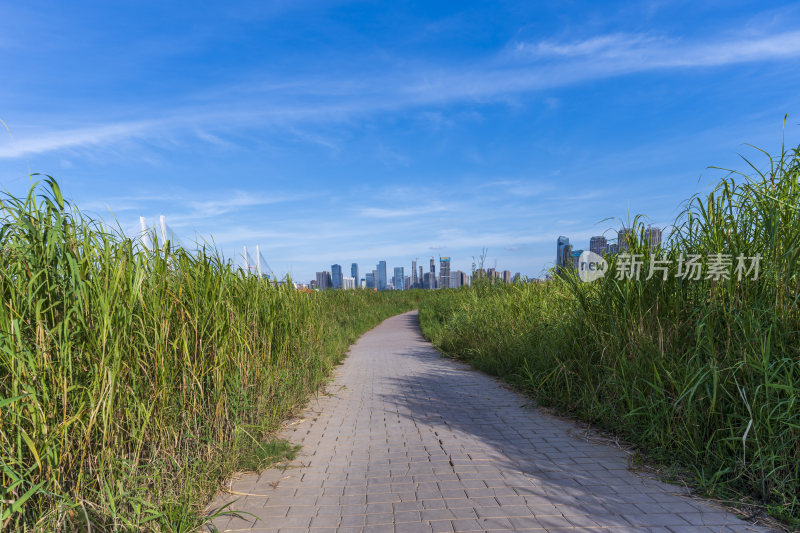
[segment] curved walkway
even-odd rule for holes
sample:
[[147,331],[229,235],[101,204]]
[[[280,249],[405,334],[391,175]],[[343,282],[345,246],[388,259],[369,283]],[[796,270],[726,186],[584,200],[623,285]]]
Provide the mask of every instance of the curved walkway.
[[522,530],[543,531],[659,531],[675,533],[689,531],[765,531],[709,504],[683,496],[680,488],[640,476],[628,470],[626,452],[579,438],[578,426],[527,407],[525,398],[503,387],[497,380],[443,357],[420,335],[416,311],[391,318],[363,336],[351,349],[349,357],[337,370],[327,393],[312,401],[302,417],[288,426],[281,436],[303,446],[293,468],[240,477],[231,484],[232,494],[217,499],[215,506],[238,497],[231,509],[247,512],[239,518],[222,517],[214,524],[220,531],[283,532],[440,532]]

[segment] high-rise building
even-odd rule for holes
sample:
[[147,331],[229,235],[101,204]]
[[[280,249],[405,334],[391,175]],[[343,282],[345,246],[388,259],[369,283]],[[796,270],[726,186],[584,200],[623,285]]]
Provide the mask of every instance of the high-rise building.
[[404,286],[405,275],[404,277],[404,267],[394,267],[394,286],[395,290],[403,290],[407,287]]
[[326,290],[331,288],[332,284],[331,273],[327,271],[316,272],[316,287],[320,290]]
[[577,271],[579,268],[580,259],[580,255],[585,251],[581,249],[572,251],[570,246],[571,264],[570,262],[571,267]]
[[594,236],[590,238],[590,251],[601,256],[607,254],[607,239],[603,236]]
[[451,261],[449,256],[445,257],[440,257],[440,279],[439,288],[450,288],[450,265]]
[[332,289],[341,289],[342,285],[343,275],[341,266],[338,264],[331,265],[331,269]]
[[651,251],[659,247],[661,243],[662,239],[662,232],[661,228],[653,226],[649,226],[647,230],[647,238]]
[[566,236],[559,236],[557,240],[557,251],[556,264],[557,270],[564,267],[568,265],[571,260],[571,256],[569,254],[569,250],[570,245],[569,240]]
[[607,244],[607,253],[610,254],[618,254],[619,252],[619,247],[618,243],[611,243]]
[[421,264],[419,267],[418,288],[425,288],[424,285],[423,267]]
[[513,283],[519,283],[521,280],[521,276],[520,272],[516,272],[513,277]]
[[347,290],[352,290],[356,288],[355,280],[353,277],[343,276],[342,281],[342,289]]
[[435,273],[428,272],[424,274],[424,288],[429,290],[436,289],[436,282]]
[[378,262],[377,269],[377,277],[376,281],[378,290],[382,291],[387,289],[387,280],[388,282],[387,274],[387,270],[386,261],[383,260]]
[[450,280],[451,280],[450,288],[458,288],[471,285],[472,276],[460,270],[455,271],[451,272]]
[[502,273],[502,278],[504,283],[509,284],[511,283],[511,272],[505,269]]
[[410,284],[409,288],[417,288],[417,261],[413,259],[412,263],[410,280]]
[[355,281],[356,285],[358,285],[360,279],[359,274],[359,268],[357,263],[352,263],[351,266],[351,277],[353,277]]
[[366,276],[365,281],[365,287],[368,289],[372,289],[376,288],[375,283],[375,276],[374,271],[372,272],[367,272],[365,276]]

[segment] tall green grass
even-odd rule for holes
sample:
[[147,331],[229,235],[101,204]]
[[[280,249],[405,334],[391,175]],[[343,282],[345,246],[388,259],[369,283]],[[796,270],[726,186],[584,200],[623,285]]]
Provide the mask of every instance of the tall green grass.
[[166,245],[151,253],[135,241],[87,217],[64,200],[57,184],[50,179],[23,198],[7,196],[2,200],[0,291],[0,519],[3,531],[192,531],[202,523],[201,506],[236,466],[236,458],[256,447],[288,414],[316,390],[356,336],[388,316],[413,307],[414,293],[376,293],[364,291],[302,293],[246,276],[211,251],[190,252]]
[[[764,172],[752,164],[748,172],[732,172],[721,178],[711,193],[690,199],[675,224],[671,240],[655,252],[647,245],[645,221],[637,217],[632,222],[631,253],[642,254],[645,266],[654,255],[672,261],[667,281],[658,274],[648,281],[646,266],[640,280],[616,279],[618,256],[610,256],[610,273],[594,283],[583,283],[572,273],[541,284],[487,285],[451,292],[422,304],[420,317],[425,333],[444,351],[525,387],[539,402],[579,416],[641,445],[654,459],[691,470],[700,489],[708,493],[748,501],[793,524],[800,525],[800,314],[798,308],[800,285],[800,148],[765,158]],[[697,281],[678,278],[675,265],[681,253],[708,256],[717,252],[737,256],[762,256],[759,278],[702,279]]]

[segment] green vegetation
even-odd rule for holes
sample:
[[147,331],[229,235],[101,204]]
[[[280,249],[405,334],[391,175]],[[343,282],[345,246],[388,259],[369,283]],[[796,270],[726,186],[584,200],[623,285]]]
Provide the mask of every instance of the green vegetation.
[[[211,250],[188,251],[165,244],[156,252],[88,217],[65,201],[51,178],[24,198],[2,199],[0,296],[0,526],[16,531],[192,531],[204,522],[202,507],[229,474],[290,460],[297,449],[272,437],[278,425],[322,385],[351,342],[388,316],[419,306],[424,333],[444,351],[527,389],[537,400],[621,434],[661,462],[691,470],[700,488],[711,494],[748,500],[790,523],[800,524],[800,313],[800,148],[772,160],[766,173],[727,175],[709,195],[689,200],[668,244],[654,253],[671,260],[668,279],[616,280],[617,257],[610,257],[610,273],[595,283],[582,283],[571,273],[542,284],[478,284],[472,288],[432,293],[351,291],[301,292],[244,275]],[[762,255],[760,278],[687,280],[675,275],[680,254]],[[642,218],[633,219],[630,251],[651,259]]]
[[240,468],[258,468],[272,460],[290,457],[293,450],[277,443],[262,444],[286,417],[320,386],[356,337],[385,318],[415,306],[416,293],[378,293],[363,291],[304,293],[245,276],[214,253],[171,248],[168,244],[152,254],[134,241],[87,217],[64,201],[56,183],[49,179],[25,198],[5,197],[1,202],[0,352],[0,523],[5,531],[191,531],[203,522],[200,505],[211,497],[225,476]]
[[238,457],[237,470],[243,471],[260,472],[274,465],[287,463],[295,458],[301,446],[293,445],[288,441],[281,439],[269,439],[256,445],[247,453]]
[[[580,417],[640,445],[652,457],[666,465],[679,465],[691,472],[700,488],[709,494],[748,501],[794,525],[800,524],[800,318],[797,307],[800,293],[800,148],[769,160],[769,170],[762,173],[751,165],[753,174],[731,173],[721,179],[710,195],[691,198],[677,222],[672,239],[656,254],[665,254],[672,264],[666,281],[658,274],[648,281],[646,266],[640,281],[615,279],[618,257],[610,257],[609,275],[593,283],[582,283],[571,273],[542,284],[491,285],[478,283],[474,288],[447,292],[422,303],[420,318],[425,334],[445,352],[523,387],[540,403]],[[706,256],[717,253],[746,256],[762,255],[760,278],[689,280],[676,277],[676,264],[680,253]],[[642,218],[632,220],[631,253],[641,253],[647,266],[650,259]]]

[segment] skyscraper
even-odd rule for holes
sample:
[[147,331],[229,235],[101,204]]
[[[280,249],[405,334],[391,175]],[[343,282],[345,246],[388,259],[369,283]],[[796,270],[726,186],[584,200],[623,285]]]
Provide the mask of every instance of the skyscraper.
[[502,278],[504,283],[509,284],[511,283],[511,272],[505,269],[502,273]]
[[418,268],[419,268],[418,288],[424,288],[424,284],[423,267],[421,264]]
[[647,230],[647,237],[649,245],[652,250],[660,246],[662,239],[662,232],[661,228],[653,226],[649,226]]
[[569,263],[571,267],[575,269],[576,271],[579,270],[580,255],[585,251],[581,249],[573,251],[570,246],[571,263]]
[[431,257],[430,262],[430,267],[428,287],[426,288],[433,289],[437,289],[437,282],[435,272],[435,261],[433,257]]
[[323,290],[330,289],[332,284],[331,279],[331,273],[327,271],[316,272],[316,286],[319,290]]
[[417,265],[416,267],[417,261],[415,260],[412,261],[411,275],[410,286],[409,288],[417,288]]
[[374,289],[375,287],[375,278],[374,271],[372,272],[367,272],[365,275],[365,284],[367,289]]
[[342,267],[338,264],[332,264],[331,267],[331,271],[332,289],[342,289],[343,279]]
[[404,273],[404,267],[394,267],[394,280],[395,278],[394,286],[395,290],[403,290],[406,288],[404,285],[405,278]]
[[597,254],[603,256],[607,251],[607,239],[603,236],[593,236],[590,240],[590,251]]
[[358,286],[360,278],[359,277],[359,268],[357,263],[352,263],[351,266],[351,277],[353,277],[355,281],[356,286]]
[[465,286],[470,286],[472,277],[468,274],[459,270],[455,271],[451,271],[450,282],[450,288],[459,288]]
[[565,236],[559,236],[557,240],[557,245],[556,268],[558,270],[568,265],[572,258],[569,255],[569,239]]
[[377,269],[377,287],[379,291],[386,290],[387,286],[387,270],[386,261],[383,260],[378,262]]
[[439,288],[450,288],[450,257],[440,257],[440,279]]

